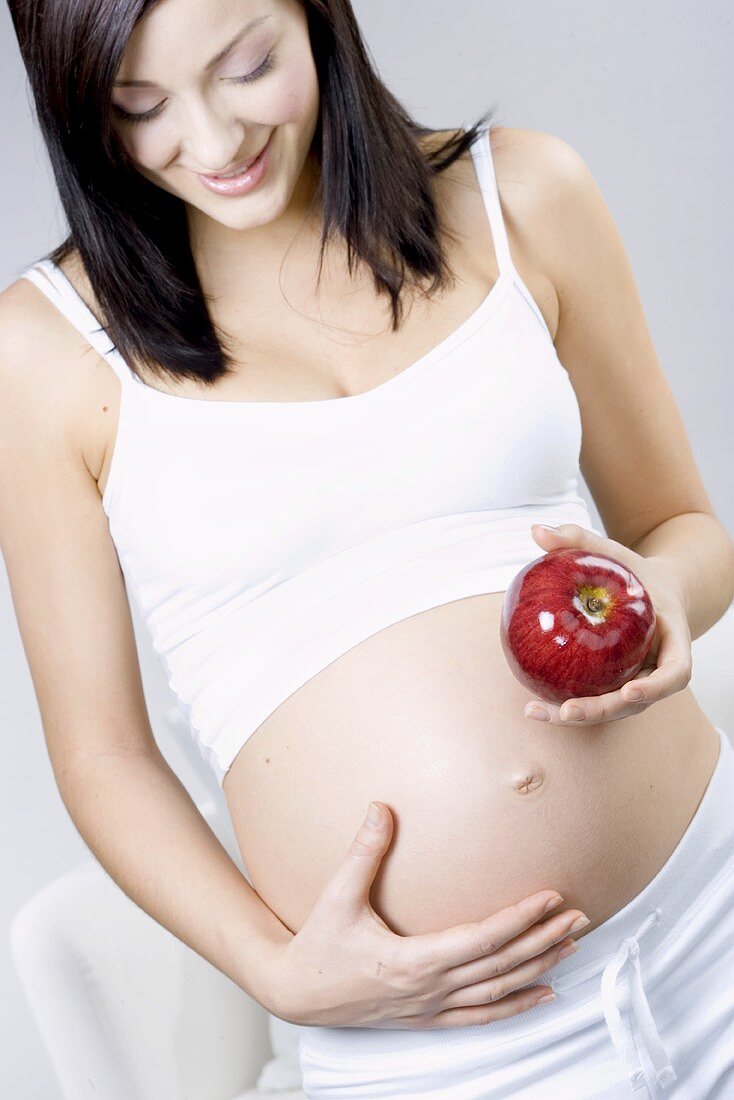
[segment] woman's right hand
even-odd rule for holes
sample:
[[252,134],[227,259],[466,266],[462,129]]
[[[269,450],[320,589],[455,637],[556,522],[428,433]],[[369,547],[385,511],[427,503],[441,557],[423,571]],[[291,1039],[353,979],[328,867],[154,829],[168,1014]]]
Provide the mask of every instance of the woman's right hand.
[[572,924],[585,915],[578,910],[567,910],[539,923],[562,899],[552,890],[539,892],[478,922],[458,925],[440,932],[403,936],[394,933],[374,910],[369,901],[370,888],[392,837],[392,815],[383,803],[374,803],[380,810],[376,827],[363,822],[344,861],[326,884],[300,930],[274,948],[268,964],[268,1011],[290,1023],[318,1026],[356,1026],[397,1029],[423,1029],[471,1026],[522,1013],[553,991],[545,985],[521,989],[555,964],[562,949],[575,941],[567,939]]

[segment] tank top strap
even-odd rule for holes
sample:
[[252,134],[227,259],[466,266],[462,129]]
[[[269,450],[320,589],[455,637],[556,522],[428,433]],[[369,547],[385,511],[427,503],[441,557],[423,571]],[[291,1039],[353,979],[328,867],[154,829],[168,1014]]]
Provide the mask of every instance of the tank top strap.
[[25,278],[34,283],[84,337],[88,342],[110,365],[120,380],[123,387],[139,380],[118,351],[103,328],[71,282],[57,265],[48,259],[42,259],[22,273],[20,277]]
[[490,140],[490,127],[484,127],[479,131],[471,148],[490,226],[500,277],[507,273],[516,274],[516,269],[512,260],[506,228],[502,211]]

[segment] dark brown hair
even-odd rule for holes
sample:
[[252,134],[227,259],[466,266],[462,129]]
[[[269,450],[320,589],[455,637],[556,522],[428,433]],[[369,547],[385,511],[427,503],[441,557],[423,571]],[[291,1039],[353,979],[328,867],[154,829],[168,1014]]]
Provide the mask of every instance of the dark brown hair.
[[[155,374],[192,378],[208,385],[229,372],[233,361],[223,347],[228,342],[212,323],[192,256],[184,202],[147,180],[128,158],[111,125],[111,91],[128,40],[136,23],[157,0],[10,0],[10,12],[33,95],[37,115],[70,233],[46,258],[58,263],[76,249],[103,314],[104,330],[134,371],[136,360]],[[318,279],[328,238],[338,233],[346,243],[350,272],[355,255],[372,269],[377,290],[390,296],[394,331],[403,317],[400,295],[408,275],[414,286],[430,278],[429,295],[453,278],[441,247],[437,209],[430,180],[464,154],[495,111],[494,105],[468,130],[458,131],[426,153],[417,139],[439,132],[416,123],[381,80],[368,53],[349,0],[299,0],[305,8],[320,94],[320,110],[312,148],[321,170],[317,194],[324,212]]]

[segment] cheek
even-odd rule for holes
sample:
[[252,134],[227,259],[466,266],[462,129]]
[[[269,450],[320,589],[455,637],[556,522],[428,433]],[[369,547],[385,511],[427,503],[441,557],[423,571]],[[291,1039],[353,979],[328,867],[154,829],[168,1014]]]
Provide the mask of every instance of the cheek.
[[289,67],[275,91],[274,120],[285,122],[297,122],[310,118],[319,99],[319,88],[316,70],[311,55],[306,53],[303,58]]
[[175,154],[176,145],[175,136],[169,132],[167,126],[161,125],[148,127],[142,123],[137,129],[134,125],[121,137],[120,141],[129,157],[138,167],[154,171],[161,171],[168,164]]

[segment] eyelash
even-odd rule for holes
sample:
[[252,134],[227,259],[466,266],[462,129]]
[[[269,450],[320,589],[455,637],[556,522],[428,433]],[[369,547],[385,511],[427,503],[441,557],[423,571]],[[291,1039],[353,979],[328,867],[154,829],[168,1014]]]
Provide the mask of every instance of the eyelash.
[[[272,70],[275,60],[274,53],[272,49],[258,68],[251,73],[240,77],[231,78],[234,83],[250,83],[262,77]],[[138,123],[148,121],[156,117],[160,112],[160,106],[141,114],[132,114],[125,111],[114,103],[111,108],[117,116],[128,123]]]

